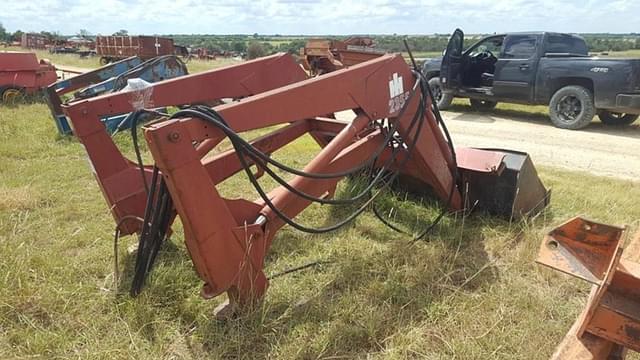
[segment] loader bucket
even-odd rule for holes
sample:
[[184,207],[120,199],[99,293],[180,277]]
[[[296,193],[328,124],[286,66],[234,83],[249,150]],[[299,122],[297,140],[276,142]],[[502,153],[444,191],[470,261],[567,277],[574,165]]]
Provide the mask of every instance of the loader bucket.
[[548,205],[550,198],[550,192],[544,187],[530,158],[526,153],[508,150],[496,149],[482,149],[484,150],[504,154],[503,165],[493,172],[482,172],[467,168],[459,168],[462,179],[462,193],[466,194],[465,201],[467,208],[486,212],[493,215],[515,218],[533,216],[540,212]]

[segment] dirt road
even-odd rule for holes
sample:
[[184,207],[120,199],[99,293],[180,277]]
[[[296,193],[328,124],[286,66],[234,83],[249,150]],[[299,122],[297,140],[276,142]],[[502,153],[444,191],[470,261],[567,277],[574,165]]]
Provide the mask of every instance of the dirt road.
[[77,75],[83,73],[92,71],[94,69],[78,67],[62,65],[55,64],[58,76],[61,79],[66,79]]
[[488,113],[466,112],[443,112],[443,116],[451,132],[455,146],[492,147],[513,149],[528,152],[536,164],[555,166],[574,170],[587,171],[594,174],[640,181],[640,120],[632,126],[620,127],[605,126],[596,119],[588,128],[578,131],[563,130],[553,127],[548,120],[540,116],[496,110]]

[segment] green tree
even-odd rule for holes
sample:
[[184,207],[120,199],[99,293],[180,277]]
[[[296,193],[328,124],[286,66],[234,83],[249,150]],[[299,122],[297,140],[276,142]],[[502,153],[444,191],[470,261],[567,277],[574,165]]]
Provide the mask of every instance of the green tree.
[[265,50],[263,46],[260,43],[256,42],[252,42],[248,45],[247,50],[247,58],[249,59],[253,59],[261,57],[265,55]]
[[88,38],[91,37],[91,33],[88,30],[84,29],[80,29],[77,34],[77,36],[84,38]]
[[2,24],[1,22],[0,25],[0,41],[8,41],[9,39],[9,35],[6,31],[6,30]]
[[21,41],[22,37],[22,36],[24,33],[24,32],[20,30],[16,30],[11,36],[10,40],[13,41]]
[[128,36],[128,31],[126,29],[122,29],[118,31],[113,34],[115,36]]
[[280,43],[277,48],[276,50],[282,52],[287,52],[291,54],[298,54],[301,48],[303,48],[306,44],[306,40],[302,39],[298,39],[285,43]]
[[233,41],[232,47],[233,51],[235,51],[239,53],[244,53],[247,51],[247,47],[245,42],[241,41],[235,41],[234,43]]

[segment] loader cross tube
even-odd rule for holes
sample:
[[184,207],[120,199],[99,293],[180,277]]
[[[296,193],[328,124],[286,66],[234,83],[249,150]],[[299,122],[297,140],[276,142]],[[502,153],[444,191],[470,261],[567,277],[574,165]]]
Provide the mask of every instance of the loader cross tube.
[[[266,57],[201,73],[158,82],[140,91],[121,92],[73,102],[61,107],[73,125],[74,132],[86,150],[92,169],[109,207],[117,223],[124,219],[143,216],[146,199],[145,189],[138,165],[126,158],[117,147],[99,119],[107,116],[131,112],[142,108],[146,108],[205,103],[226,98],[242,98],[306,79],[306,73],[289,55],[281,53]],[[142,226],[137,221],[123,221],[121,229],[123,235],[138,232]],[[146,166],[144,172],[149,182],[153,170]]]

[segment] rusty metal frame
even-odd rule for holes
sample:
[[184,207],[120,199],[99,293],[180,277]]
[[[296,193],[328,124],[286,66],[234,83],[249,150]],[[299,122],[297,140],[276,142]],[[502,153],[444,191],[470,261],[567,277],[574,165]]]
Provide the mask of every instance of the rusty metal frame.
[[[266,57],[201,73],[155,83],[140,91],[121,92],[72,102],[61,107],[71,122],[76,136],[86,149],[92,169],[109,207],[117,223],[132,216],[143,217],[146,199],[146,195],[139,167],[125,157],[117,147],[106,130],[100,119],[108,116],[130,112],[141,109],[207,103],[226,98],[238,99],[307,79],[306,74],[290,55],[280,53]],[[131,234],[140,230],[140,224],[135,221],[124,221],[121,230],[121,234]],[[151,180],[151,168],[145,166],[144,170],[147,180]]]
[[[626,349],[640,351],[640,264],[623,258],[623,242],[626,228],[603,224],[577,217],[554,229],[545,237],[539,251],[538,263],[579,278],[593,284],[591,294],[583,312],[554,354],[554,358],[559,359],[569,358],[576,359],[604,359],[625,357]],[[640,231],[634,240],[640,241]]]
[[[408,141],[420,136],[412,153],[400,149],[399,159],[408,159],[407,172],[429,186],[442,200],[450,199],[451,210],[462,209],[462,197],[454,178],[455,166],[450,149],[431,111],[424,112],[424,124],[418,135],[409,132],[409,125],[418,108],[418,96],[408,96],[415,80],[410,68],[400,55],[386,55],[362,64],[256,95],[237,103],[218,106],[216,110],[225,120],[229,127],[238,133],[284,124],[293,123],[267,137],[282,136],[282,145],[303,133],[314,131],[316,137],[326,136],[320,153],[303,169],[307,172],[330,173],[343,171],[367,160],[384,142],[384,133],[371,124],[377,119],[396,119],[401,136]],[[269,286],[263,270],[264,258],[276,233],[285,223],[263,200],[224,199],[215,187],[229,175],[241,169],[229,151],[207,162],[203,156],[225,138],[222,131],[198,118],[178,118],[150,124],[144,127],[145,137],[156,164],[162,173],[184,227],[186,244],[200,278],[204,281],[203,296],[212,297],[227,291],[231,303],[243,305],[261,298]],[[311,202],[281,186],[272,190],[267,196],[279,210],[292,219],[308,206]],[[294,188],[313,196],[330,196],[340,178],[314,179],[296,175],[288,183]],[[491,151],[469,150],[475,155],[466,157],[474,170],[494,172],[501,167],[503,156]],[[350,109],[355,111],[356,117],[349,123],[341,123],[320,116]],[[223,162],[228,165],[219,174],[217,165]],[[402,115],[398,112],[405,103],[408,109]]]

